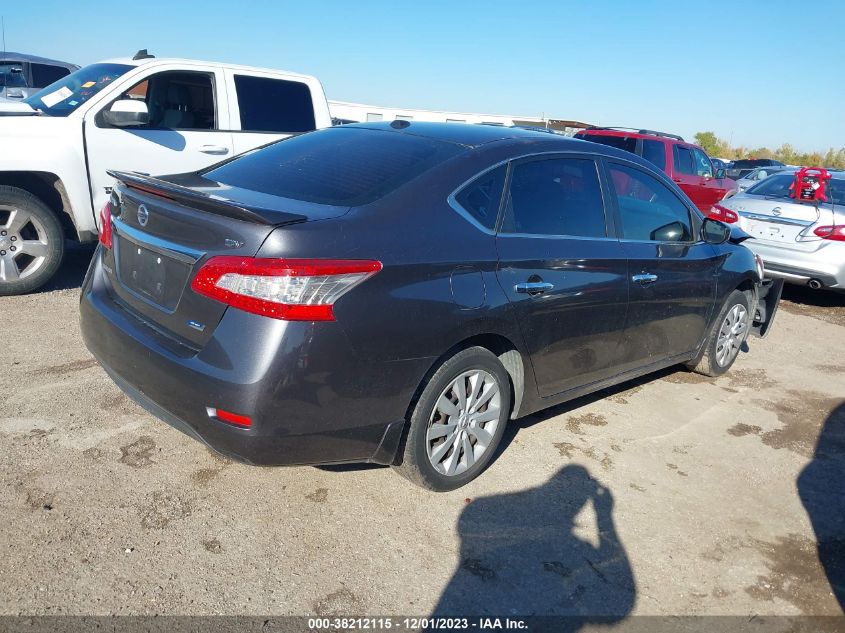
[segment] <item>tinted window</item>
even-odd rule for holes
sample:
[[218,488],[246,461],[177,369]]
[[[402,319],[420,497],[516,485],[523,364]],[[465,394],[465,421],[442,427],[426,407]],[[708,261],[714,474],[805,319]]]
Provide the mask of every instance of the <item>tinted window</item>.
[[510,187],[510,193],[502,228],[502,232],[591,237],[602,237],[606,235],[604,208],[595,162],[591,160],[566,158],[543,160],[520,163],[514,166]]
[[612,163],[609,167],[611,182],[614,189],[619,209],[622,226],[622,238],[634,240],[657,241],[691,241],[692,233],[690,216],[687,208],[675,193],[655,178],[641,171]]
[[26,87],[27,83],[26,78],[23,72],[23,64],[19,62],[11,62],[5,61],[0,63],[0,88],[7,87]]
[[632,153],[636,153],[636,139],[622,136],[616,136],[584,133],[576,136],[581,139],[621,149]]
[[700,176],[713,176],[712,166],[710,160],[703,151],[696,149],[693,152],[695,163],[696,174]]
[[498,211],[507,170],[507,166],[502,166],[481,176],[461,190],[455,197],[458,204],[484,226],[490,229],[495,227]]
[[289,133],[310,131],[316,128],[313,105],[309,86],[300,82],[241,75],[236,74],[234,78],[239,104],[241,129],[250,131],[281,132]]
[[64,77],[70,74],[70,70],[66,68],[58,66],[36,63],[31,63],[31,70],[33,81],[33,87],[38,88],[43,88]]
[[660,170],[664,170],[666,165],[666,158],[665,145],[663,142],[654,140],[643,139],[642,143],[642,157],[657,166]]
[[675,171],[686,174],[695,175],[696,172],[691,151],[687,148],[678,146],[673,146],[674,158],[674,163]]
[[463,151],[463,146],[408,134],[340,126],[294,137],[249,153],[203,173],[206,177],[233,186],[300,200],[332,205],[357,206],[374,201],[440,163]]

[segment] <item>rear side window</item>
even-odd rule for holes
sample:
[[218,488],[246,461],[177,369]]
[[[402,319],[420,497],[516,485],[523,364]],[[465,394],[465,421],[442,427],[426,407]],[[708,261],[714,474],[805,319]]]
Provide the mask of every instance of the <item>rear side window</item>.
[[658,167],[661,171],[665,169],[666,163],[666,159],[665,144],[661,141],[647,139],[643,139],[642,152],[642,157]]
[[33,87],[38,88],[43,88],[64,77],[70,75],[70,70],[63,67],[38,63],[32,63],[31,68]]
[[615,193],[622,226],[622,237],[630,240],[668,242],[686,242],[692,240],[692,226],[689,211],[683,203],[670,189],[653,177],[639,170],[612,163],[608,167],[611,182]]
[[468,213],[483,226],[492,230],[495,226],[496,221],[507,171],[507,167],[504,165],[481,176],[465,187],[455,196],[456,202]]
[[376,200],[464,150],[461,145],[396,132],[370,130],[348,126],[340,126],[290,138],[244,155],[202,174],[206,177],[225,184],[288,198],[324,204],[347,206],[359,206]]
[[502,228],[502,233],[515,233],[588,237],[606,237],[606,227],[603,201],[596,166],[593,160],[585,159],[563,158],[541,160],[516,164],[513,169],[507,206]]
[[617,136],[585,133],[578,135],[578,138],[589,141],[621,149],[632,153],[636,153],[636,139],[622,136]]
[[294,133],[310,131],[316,129],[313,104],[309,87],[305,84],[300,82],[235,74],[234,79],[239,104],[241,129],[247,131]]
[[696,171],[693,159],[692,153],[689,148],[678,146],[673,146],[674,165],[675,171],[683,174],[696,175]]

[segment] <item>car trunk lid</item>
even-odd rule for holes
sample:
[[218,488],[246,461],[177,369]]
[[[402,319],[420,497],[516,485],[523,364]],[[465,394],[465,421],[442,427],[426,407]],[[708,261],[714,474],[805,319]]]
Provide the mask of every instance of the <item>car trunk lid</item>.
[[825,204],[816,205],[796,202],[788,198],[746,195],[731,200],[730,207],[739,214],[739,223],[741,228],[755,239],[801,250],[811,250],[816,248],[822,239],[813,233],[813,227],[832,223],[833,213],[831,205]]
[[112,197],[112,248],[105,253],[106,270],[114,297],[127,309],[146,324],[190,347],[199,349],[208,341],[227,308],[225,304],[193,292],[190,282],[207,258],[220,255],[253,257],[275,227],[341,215],[349,209],[281,198],[225,186],[196,175],[155,178],[133,173],[109,172],[119,180]]

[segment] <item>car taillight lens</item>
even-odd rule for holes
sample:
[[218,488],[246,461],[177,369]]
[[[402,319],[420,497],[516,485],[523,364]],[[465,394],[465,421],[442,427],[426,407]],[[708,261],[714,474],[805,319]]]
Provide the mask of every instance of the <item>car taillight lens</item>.
[[112,220],[111,205],[108,201],[101,210],[100,215],[100,226],[99,241],[106,249],[111,249],[113,245],[113,239]]
[[819,237],[826,239],[837,241],[845,241],[845,225],[828,225],[826,226],[821,226],[814,229],[814,234]]
[[712,219],[720,221],[727,224],[732,224],[737,222],[739,218],[738,214],[734,211],[728,208],[718,204],[717,204],[712,207],[708,217]]
[[382,269],[381,262],[368,260],[277,259],[228,256],[217,256],[205,263],[192,281],[192,289],[199,294],[215,299],[236,308],[265,316],[286,320],[334,321],[333,304],[348,291]]

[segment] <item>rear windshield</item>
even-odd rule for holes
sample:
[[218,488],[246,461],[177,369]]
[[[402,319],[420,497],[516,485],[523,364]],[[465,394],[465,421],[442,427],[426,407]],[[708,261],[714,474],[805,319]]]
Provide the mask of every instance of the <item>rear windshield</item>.
[[622,136],[616,136],[593,134],[579,134],[577,138],[621,149],[632,153],[636,153],[636,139]]
[[[775,174],[761,181],[747,190],[747,194],[778,198],[789,199],[789,188],[795,179],[794,171],[787,174]],[[828,183],[826,189],[826,195],[829,201],[838,205],[845,204],[845,179],[839,178],[832,178]]]
[[342,206],[359,206],[373,202],[432,168],[464,150],[463,146],[402,133],[347,127],[335,127],[290,138],[250,153],[203,173],[205,177],[227,185],[303,201]]

